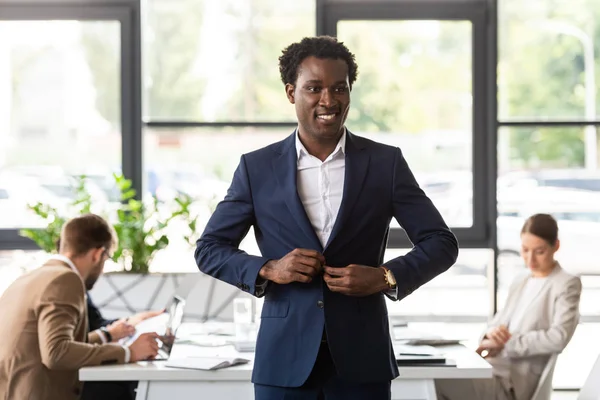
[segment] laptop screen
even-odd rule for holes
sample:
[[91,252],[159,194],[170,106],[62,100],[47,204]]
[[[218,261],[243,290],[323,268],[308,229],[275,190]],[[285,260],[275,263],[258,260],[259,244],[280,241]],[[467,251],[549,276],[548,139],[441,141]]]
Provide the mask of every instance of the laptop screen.
[[169,308],[169,318],[166,327],[165,335],[170,336],[175,336],[177,331],[180,326],[182,322],[184,311],[185,303],[185,299],[182,298],[174,294],[173,300]]
[[185,303],[185,299],[174,294],[173,300],[169,307],[168,313],[169,317],[165,328],[165,332],[162,341],[162,345],[160,349],[165,354],[158,354],[163,358],[169,356],[175,341],[177,330],[181,325],[183,318]]

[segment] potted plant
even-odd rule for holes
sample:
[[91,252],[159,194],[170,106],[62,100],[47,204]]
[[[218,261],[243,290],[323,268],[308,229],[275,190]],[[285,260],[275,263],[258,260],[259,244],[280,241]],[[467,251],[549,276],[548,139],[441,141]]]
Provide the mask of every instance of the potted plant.
[[107,218],[114,226],[118,239],[118,247],[115,252],[113,259],[118,267],[118,271],[105,274],[99,279],[91,293],[95,301],[108,317],[118,317],[148,309],[164,307],[179,285],[188,277],[189,273],[150,273],[151,264],[156,254],[170,244],[169,236],[174,237],[175,233],[166,231],[175,223],[177,227],[177,234],[185,243],[190,244],[197,235],[197,217],[191,210],[193,199],[186,194],[178,194],[171,204],[161,203],[154,197],[146,201],[136,199],[136,192],[132,187],[131,181],[119,174],[114,174],[115,183],[120,192],[121,200],[113,209],[98,210],[86,186],[86,176],[80,176],[74,186],[74,198],[67,208],[60,210],[56,207],[40,202],[27,206],[31,210],[45,222],[45,228],[30,228],[21,230],[20,234],[33,240],[40,248],[48,253],[56,253],[56,246],[62,226],[68,218],[85,213],[94,212]]

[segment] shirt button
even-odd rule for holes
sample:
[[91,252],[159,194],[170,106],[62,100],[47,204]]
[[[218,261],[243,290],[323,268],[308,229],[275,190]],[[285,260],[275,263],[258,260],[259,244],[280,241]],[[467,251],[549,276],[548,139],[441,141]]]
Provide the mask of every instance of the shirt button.
[[320,300],[318,301],[317,302],[317,306],[322,309],[324,308],[324,302]]

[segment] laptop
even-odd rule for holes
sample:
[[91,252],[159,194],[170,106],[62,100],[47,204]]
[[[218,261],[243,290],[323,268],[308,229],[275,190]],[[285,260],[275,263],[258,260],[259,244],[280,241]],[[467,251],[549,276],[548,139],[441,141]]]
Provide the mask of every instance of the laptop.
[[158,354],[155,360],[167,360],[171,352],[177,332],[183,321],[184,310],[186,302],[184,298],[178,295],[174,295],[170,304],[167,308],[166,312],[155,317],[140,322],[136,327],[136,334],[122,340],[120,344],[128,346],[133,343],[141,334],[149,332],[156,332],[164,338],[159,341],[159,346]]

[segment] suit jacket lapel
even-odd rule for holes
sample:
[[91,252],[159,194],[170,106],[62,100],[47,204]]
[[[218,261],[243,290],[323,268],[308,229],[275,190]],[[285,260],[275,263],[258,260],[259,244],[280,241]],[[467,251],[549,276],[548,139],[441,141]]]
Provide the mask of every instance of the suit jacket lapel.
[[349,218],[362,190],[364,180],[367,174],[370,158],[369,153],[365,150],[363,145],[347,130],[346,138],[345,161],[345,174],[343,194],[341,205],[329,239],[325,248],[327,248],[342,230],[345,223]]
[[303,205],[298,195],[297,188],[297,153],[295,147],[295,137],[296,131],[289,137],[281,142],[280,155],[273,159],[272,165],[279,189],[289,210],[295,221],[310,243],[313,249],[317,249],[321,250],[322,246],[310,222]]

